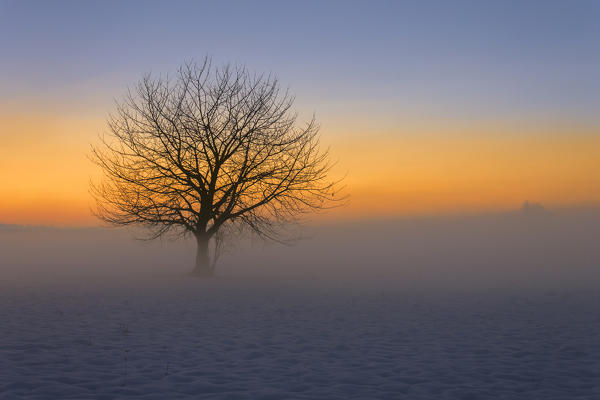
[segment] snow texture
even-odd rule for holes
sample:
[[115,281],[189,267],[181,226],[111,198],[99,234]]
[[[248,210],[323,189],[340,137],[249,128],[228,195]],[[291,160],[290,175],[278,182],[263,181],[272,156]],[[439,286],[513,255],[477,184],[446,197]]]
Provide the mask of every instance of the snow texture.
[[460,291],[432,294],[375,285],[312,284],[287,281],[258,282],[219,278],[208,281],[182,278],[153,284],[110,286],[80,284],[63,287],[4,287],[0,293],[0,399],[478,399],[600,399],[600,295],[592,291],[543,290],[531,292],[505,290],[492,292]]

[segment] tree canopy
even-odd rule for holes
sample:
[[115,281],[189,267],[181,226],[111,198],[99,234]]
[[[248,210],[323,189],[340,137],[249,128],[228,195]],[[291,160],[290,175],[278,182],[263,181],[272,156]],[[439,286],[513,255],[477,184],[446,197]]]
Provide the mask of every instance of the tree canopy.
[[339,181],[329,180],[329,173],[332,166],[328,152],[320,148],[318,127],[314,118],[303,125],[297,125],[297,114],[292,110],[294,97],[282,89],[273,75],[253,75],[243,67],[214,67],[208,59],[201,64],[189,63],[182,66],[174,77],[146,75],[118,102],[108,121],[109,131],[92,150],[92,160],[104,171],[102,180],[93,184],[91,190],[96,202],[95,214],[112,225],[142,225],[149,228],[151,239],[170,234],[180,235],[193,234],[197,240],[196,274],[211,275],[215,264],[210,263],[209,242],[224,233],[248,229],[264,238],[278,240],[281,227],[298,219],[298,215],[334,206],[341,201]]

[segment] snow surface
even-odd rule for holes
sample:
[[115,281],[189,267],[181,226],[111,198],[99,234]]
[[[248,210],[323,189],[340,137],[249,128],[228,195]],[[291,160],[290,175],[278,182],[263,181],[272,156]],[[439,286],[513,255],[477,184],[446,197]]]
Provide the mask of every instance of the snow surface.
[[0,291],[0,399],[444,399],[600,399],[600,296],[594,291],[544,290],[534,291],[458,291],[433,294],[383,285],[301,282],[285,280],[267,282],[222,278],[207,281],[189,278],[165,279],[149,283],[113,285],[87,284],[39,287],[7,286]]

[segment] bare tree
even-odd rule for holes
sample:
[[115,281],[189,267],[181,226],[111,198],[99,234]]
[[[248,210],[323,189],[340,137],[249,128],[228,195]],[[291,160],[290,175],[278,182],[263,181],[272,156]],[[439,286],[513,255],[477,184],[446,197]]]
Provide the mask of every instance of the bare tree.
[[[297,115],[292,111],[293,97],[286,91],[282,91],[276,79],[270,75],[253,75],[243,67],[213,67],[208,59],[201,64],[189,63],[180,68],[174,78],[147,75],[130,90],[108,119],[109,133],[101,137],[100,144],[92,147],[92,160],[103,169],[104,176],[100,182],[92,185],[91,191],[96,201],[95,213],[101,219],[116,226],[141,225],[151,228],[149,238],[157,238],[166,234],[184,235],[191,234],[196,238],[197,250],[194,274],[209,276],[214,273],[214,264],[222,238],[248,229],[266,239],[279,240],[282,226],[297,221],[299,214],[331,207],[343,198],[338,195],[339,182],[327,180],[331,166],[327,150],[320,150],[317,124],[314,118],[302,127],[296,124]],[[214,252],[209,251],[210,243],[214,243]]]

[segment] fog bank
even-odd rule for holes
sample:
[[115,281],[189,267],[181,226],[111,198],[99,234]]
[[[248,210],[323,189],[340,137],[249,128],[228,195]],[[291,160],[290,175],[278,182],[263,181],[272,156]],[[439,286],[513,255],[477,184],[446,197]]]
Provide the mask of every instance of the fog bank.
[[[356,221],[308,227],[301,232],[304,238],[291,246],[268,244],[251,240],[242,240],[223,255],[217,267],[217,279],[253,279],[267,281],[272,278],[295,280],[301,283],[329,282],[344,285],[375,283],[410,288],[449,288],[470,289],[538,287],[596,287],[600,281],[600,249],[598,245],[600,234],[600,212],[596,210],[571,210],[551,212],[522,212],[489,215]],[[0,278],[4,285],[78,282],[86,285],[132,283],[150,280],[166,282],[170,279],[196,279],[185,275],[193,268],[194,244],[191,240],[142,242],[134,239],[130,231],[95,228],[59,228],[0,226]]]

